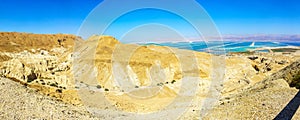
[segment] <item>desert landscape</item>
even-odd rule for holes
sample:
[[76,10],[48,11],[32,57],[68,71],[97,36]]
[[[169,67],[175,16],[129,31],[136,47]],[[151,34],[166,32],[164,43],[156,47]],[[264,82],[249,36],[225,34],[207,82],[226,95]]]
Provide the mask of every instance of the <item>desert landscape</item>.
[[[39,34],[8,32],[0,32],[0,87],[1,91],[0,108],[0,119],[136,119],[142,116],[146,119],[270,119],[277,117],[287,117],[292,111],[278,115],[294,97],[299,99],[298,94],[300,69],[300,48],[269,49],[273,52],[249,52],[231,53],[224,55],[214,55],[209,53],[173,48],[164,46],[148,45],[124,44],[110,36],[92,36],[85,41],[79,36],[63,34]],[[300,120],[300,110],[290,117]]]

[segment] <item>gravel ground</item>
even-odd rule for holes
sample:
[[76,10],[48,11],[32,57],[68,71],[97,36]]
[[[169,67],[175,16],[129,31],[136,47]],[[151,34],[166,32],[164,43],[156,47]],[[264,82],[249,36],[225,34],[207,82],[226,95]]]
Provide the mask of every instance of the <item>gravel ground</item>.
[[33,119],[43,120],[62,119],[85,119],[83,120],[92,119],[99,119],[87,112],[84,107],[80,107],[67,104],[50,97],[42,95],[34,90],[21,85],[8,79],[4,78],[0,78],[0,120],[17,120],[22,119],[20,120]]

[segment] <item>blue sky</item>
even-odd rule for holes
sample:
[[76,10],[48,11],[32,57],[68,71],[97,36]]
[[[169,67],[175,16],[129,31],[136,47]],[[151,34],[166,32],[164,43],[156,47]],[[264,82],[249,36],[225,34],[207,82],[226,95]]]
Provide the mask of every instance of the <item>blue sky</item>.
[[222,33],[230,34],[236,34],[241,33],[243,34],[252,33],[281,34],[300,34],[300,13],[299,0],[221,0],[216,2],[216,0],[197,0],[208,12],[218,26]]
[[[214,21],[217,27],[222,34],[300,34],[300,6],[299,8],[300,1],[294,0],[235,0],[197,0],[198,3],[203,6]],[[102,2],[101,0],[1,0],[0,9],[0,31],[9,31],[37,33],[63,33],[76,34],[85,18],[98,4]],[[185,30],[184,23],[178,26],[176,16],[167,13],[148,10],[147,12],[156,12],[155,16],[143,16],[139,18],[133,17],[135,18],[130,17],[130,14],[124,16],[119,19],[119,22],[116,22],[114,30],[108,30],[108,33],[112,34],[118,32],[116,29],[124,32],[126,29],[121,27],[133,25],[143,22],[146,24],[147,20],[158,21],[165,23],[176,28],[177,24],[178,29]],[[178,3],[178,8],[182,9],[189,8],[186,6],[180,6]],[[128,3],[123,2],[118,4],[121,6]],[[176,2],[170,3],[176,6]],[[134,14],[138,15],[139,11]]]
[[88,14],[95,6],[102,1],[96,0],[1,0],[0,9],[0,31],[14,31],[21,32],[44,33],[68,33],[75,34],[80,26],[81,23]]

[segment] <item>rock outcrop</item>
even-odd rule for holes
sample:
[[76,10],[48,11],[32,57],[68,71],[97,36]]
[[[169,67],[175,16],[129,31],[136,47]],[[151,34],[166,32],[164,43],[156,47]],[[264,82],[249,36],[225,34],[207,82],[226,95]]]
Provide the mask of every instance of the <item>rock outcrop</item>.
[[[73,48],[75,41],[80,41],[80,38],[76,39],[76,37],[72,35],[42,35],[36,34],[14,33],[1,33],[1,46],[2,44],[0,55],[1,62],[0,67],[0,76],[3,77],[9,78],[26,86],[30,87],[35,88],[39,91],[47,95],[56,97],[70,103],[75,104],[79,104],[79,99],[72,94],[75,94],[73,77],[71,72],[72,64],[72,54]],[[64,40],[59,43],[56,41],[61,39]]]

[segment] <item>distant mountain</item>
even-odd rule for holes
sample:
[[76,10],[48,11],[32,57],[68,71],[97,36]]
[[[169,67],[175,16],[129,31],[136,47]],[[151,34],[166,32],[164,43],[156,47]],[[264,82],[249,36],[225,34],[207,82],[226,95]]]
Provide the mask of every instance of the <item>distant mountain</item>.
[[[227,34],[229,35],[222,35],[222,39],[225,40],[237,40],[254,41],[252,40],[257,41],[300,41],[300,34],[294,34],[290,35],[284,34],[256,34],[240,35],[231,35]],[[210,37],[210,39],[215,39],[219,40],[221,38],[217,37]]]
[[186,37],[183,39],[178,38],[162,39],[158,38],[152,41],[146,41],[141,40],[141,42],[134,42],[137,43],[164,43],[169,42],[173,43],[180,42],[185,42],[194,41],[192,42],[199,41],[222,41],[220,40],[227,41],[273,41],[279,42],[286,41],[299,41],[300,43],[300,34],[247,34],[243,35],[231,34],[223,34],[225,35],[217,36],[208,36],[204,38],[201,38],[205,36],[197,37]]

